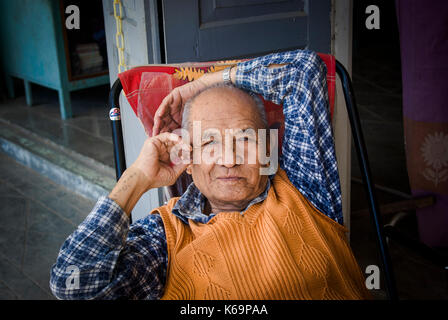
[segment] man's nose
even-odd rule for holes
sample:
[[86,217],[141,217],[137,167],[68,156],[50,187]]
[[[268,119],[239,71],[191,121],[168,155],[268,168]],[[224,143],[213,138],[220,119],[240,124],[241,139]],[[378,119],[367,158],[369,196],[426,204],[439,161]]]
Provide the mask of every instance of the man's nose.
[[228,143],[224,144],[222,156],[218,159],[218,164],[222,165],[228,168],[234,167],[238,164],[237,161],[237,156],[235,148],[235,143],[231,142],[233,143]]

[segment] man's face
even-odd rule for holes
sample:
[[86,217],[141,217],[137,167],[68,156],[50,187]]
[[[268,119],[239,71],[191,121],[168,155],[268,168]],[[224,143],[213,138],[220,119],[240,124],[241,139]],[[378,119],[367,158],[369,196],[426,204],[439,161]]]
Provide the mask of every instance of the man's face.
[[[201,135],[193,144],[193,148],[198,148],[200,143],[202,150],[202,158],[200,164],[191,164],[186,171],[191,174],[195,184],[205,197],[209,200],[213,207],[226,208],[221,211],[236,211],[231,208],[245,207],[248,202],[263,192],[267,181],[267,175],[260,175],[260,165],[257,154],[257,139],[256,134],[262,128],[262,123],[252,98],[245,93],[227,88],[215,88],[202,93],[194,100],[190,116],[190,124],[200,123]],[[249,156],[249,150],[256,153],[254,158]],[[194,131],[190,127],[190,134]],[[251,135],[247,132],[255,133]]]

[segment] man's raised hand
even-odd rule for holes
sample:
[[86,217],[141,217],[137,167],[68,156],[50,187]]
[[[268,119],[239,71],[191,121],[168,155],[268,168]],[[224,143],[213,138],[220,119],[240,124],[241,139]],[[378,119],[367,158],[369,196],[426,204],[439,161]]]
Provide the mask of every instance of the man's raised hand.
[[[186,168],[188,165],[189,153],[191,150],[191,146],[183,142],[180,136],[173,133],[166,132],[147,139],[143,146],[139,156],[132,166],[139,169],[147,178],[147,189],[172,185]],[[186,156],[188,152],[188,159],[181,159],[180,149],[184,150],[183,155]]]
[[181,127],[183,108],[186,102],[201,90],[207,87],[206,74],[204,76],[196,80],[175,88],[165,97],[156,112],[154,117],[153,136],[160,134],[158,133],[170,132]]
[[150,189],[174,184],[177,179],[180,175],[188,166],[190,157],[191,146],[183,142],[181,138],[175,134],[166,132],[150,138],[146,140],[137,159],[123,174],[109,195],[109,198],[113,200],[129,215],[137,202],[144,193]]

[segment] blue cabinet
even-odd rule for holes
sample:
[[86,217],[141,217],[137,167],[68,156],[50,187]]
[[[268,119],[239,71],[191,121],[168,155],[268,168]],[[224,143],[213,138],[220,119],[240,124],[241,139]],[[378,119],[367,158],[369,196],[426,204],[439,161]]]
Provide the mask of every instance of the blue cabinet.
[[76,90],[109,83],[108,71],[80,76],[73,76],[71,70],[70,54],[67,42],[67,33],[65,29],[65,9],[63,0],[0,0],[1,56],[6,83],[10,95],[14,97],[14,89],[12,83],[12,76],[24,80],[27,104],[32,105],[32,96],[30,83],[35,83],[58,91],[60,106],[61,118],[66,119],[72,117],[72,112],[70,98],[70,92]]

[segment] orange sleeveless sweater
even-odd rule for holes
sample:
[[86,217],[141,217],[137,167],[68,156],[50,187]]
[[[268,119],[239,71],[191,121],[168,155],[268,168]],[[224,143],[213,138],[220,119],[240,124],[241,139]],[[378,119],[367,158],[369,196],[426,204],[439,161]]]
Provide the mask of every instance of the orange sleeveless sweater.
[[171,199],[168,204],[152,211],[161,215],[166,233],[168,253],[168,264],[167,277],[163,299],[235,299],[239,300],[252,299],[366,299],[371,297],[365,286],[364,278],[344,235],[347,229],[314,208],[291,183],[283,170],[280,169],[274,178],[266,200],[252,206],[242,215],[238,212],[223,212],[216,215],[206,225],[189,220],[189,224],[184,223],[170,212],[178,198]]

